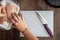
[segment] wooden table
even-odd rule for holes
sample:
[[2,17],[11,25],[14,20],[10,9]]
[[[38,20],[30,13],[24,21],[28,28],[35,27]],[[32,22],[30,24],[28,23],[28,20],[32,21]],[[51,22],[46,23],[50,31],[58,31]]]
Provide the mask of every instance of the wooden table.
[[[54,37],[50,38],[52,37],[37,37],[41,40],[60,40],[60,8],[55,8],[50,6],[46,4],[44,0],[19,0],[21,1],[17,0],[19,3],[20,1],[20,6],[21,10],[46,10],[44,11],[53,10],[54,12]],[[0,30],[0,40],[26,40],[26,38],[20,38],[19,35],[19,31],[15,29],[11,29],[10,31],[6,31]]]

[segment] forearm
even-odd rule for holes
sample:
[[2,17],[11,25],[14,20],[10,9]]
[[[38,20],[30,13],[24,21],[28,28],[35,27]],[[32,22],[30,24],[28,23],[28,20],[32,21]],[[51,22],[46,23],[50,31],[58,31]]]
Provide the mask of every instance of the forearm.
[[[25,37],[29,40],[38,40],[38,38],[31,33],[29,29],[28,29],[26,24],[23,18],[24,17],[19,17],[18,14],[14,13],[11,14],[13,18],[14,19],[10,18],[9,19],[14,25],[16,29],[17,29],[24,34]],[[21,13],[20,16],[22,16]]]
[[32,34],[28,28],[27,28],[21,33],[23,33],[25,37],[29,40],[39,40],[37,37]]

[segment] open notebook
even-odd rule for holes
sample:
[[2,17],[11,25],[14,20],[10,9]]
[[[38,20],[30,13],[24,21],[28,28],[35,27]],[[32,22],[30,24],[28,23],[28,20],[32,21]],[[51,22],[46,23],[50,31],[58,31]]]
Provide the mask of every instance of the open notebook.
[[[43,26],[41,22],[37,16],[35,12],[36,11],[21,11],[21,12],[23,15],[25,21],[28,27],[33,34],[38,37],[49,37],[49,36],[47,32]],[[46,21],[47,19],[48,25],[54,36],[54,26],[53,23],[54,25],[53,21],[54,23],[53,18],[54,20],[54,15],[53,11],[38,11],[45,17]],[[24,34],[20,33],[20,37],[23,37],[23,35]]]

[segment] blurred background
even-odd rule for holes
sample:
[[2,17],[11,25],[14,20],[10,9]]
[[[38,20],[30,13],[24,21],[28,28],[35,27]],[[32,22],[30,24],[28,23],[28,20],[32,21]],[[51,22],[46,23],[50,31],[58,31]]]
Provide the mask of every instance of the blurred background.
[[[21,12],[23,10],[27,11],[25,10],[42,10],[40,11],[46,10],[44,11],[53,10],[54,12],[54,37],[50,38],[52,37],[45,37],[47,38],[43,37],[39,37],[40,40],[60,40],[60,8],[56,8],[51,6],[47,4],[46,4],[45,0],[13,0],[13,1],[18,3],[21,9],[20,8]],[[15,29],[12,29],[8,31],[2,30],[0,30],[0,40],[27,40],[24,38],[20,38],[20,32],[19,31]]]

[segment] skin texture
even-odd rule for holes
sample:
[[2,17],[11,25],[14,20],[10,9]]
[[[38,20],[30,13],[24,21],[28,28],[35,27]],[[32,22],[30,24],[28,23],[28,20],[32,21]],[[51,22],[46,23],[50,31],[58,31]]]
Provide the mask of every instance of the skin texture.
[[[7,18],[9,21],[12,22],[14,26],[13,28],[14,28],[18,30],[24,34],[24,35],[27,38],[27,40],[40,40],[35,35],[33,35],[28,28],[21,13],[20,13],[20,16],[19,17],[17,13],[11,13],[11,17],[8,17],[8,15],[7,15]],[[0,6],[0,9],[1,9],[1,6]],[[4,15],[5,15],[5,12],[4,12]],[[4,19],[4,16],[1,14],[3,16]],[[0,12],[1,12],[1,11]],[[7,13],[6,14],[7,14]]]

